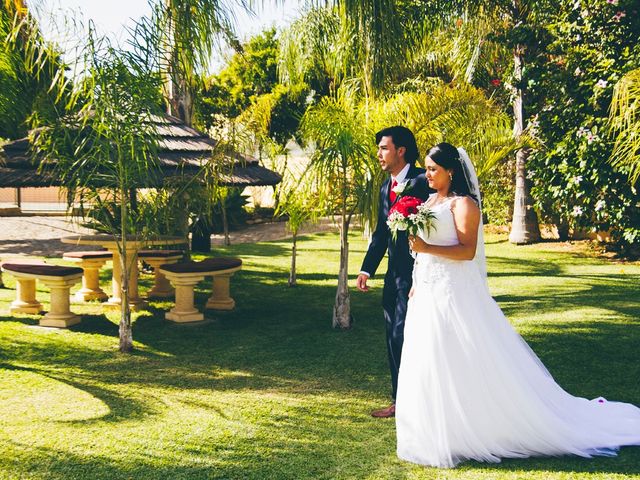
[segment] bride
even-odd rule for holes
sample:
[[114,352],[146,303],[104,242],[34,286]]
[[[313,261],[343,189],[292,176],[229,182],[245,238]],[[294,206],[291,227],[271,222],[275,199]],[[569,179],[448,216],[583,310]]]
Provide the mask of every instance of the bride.
[[560,387],[525,341],[515,332],[490,294],[487,286],[478,181],[466,152],[447,143],[441,143],[431,149],[426,159],[426,177],[430,187],[438,192],[429,196],[428,203],[435,216],[434,226],[429,235],[410,236],[410,246],[417,254],[412,292],[407,314],[396,404],[397,454],[402,459],[424,465],[450,467],[469,459],[488,462],[499,462],[501,458],[572,454],[587,457],[595,455],[613,455],[621,445],[640,445],[640,409],[630,404],[606,401],[602,398],[591,400],[572,396]]

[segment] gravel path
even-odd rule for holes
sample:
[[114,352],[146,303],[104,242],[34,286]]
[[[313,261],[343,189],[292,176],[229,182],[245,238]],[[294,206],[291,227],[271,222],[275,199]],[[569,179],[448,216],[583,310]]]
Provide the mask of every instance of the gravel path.
[[[93,233],[92,230],[84,228],[64,217],[37,216],[27,217],[0,217],[0,259],[4,260],[17,257],[60,257],[64,252],[82,249],[74,245],[64,244],[59,239],[64,236]],[[230,239],[232,244],[279,240],[290,237],[284,222],[275,222],[250,225],[240,230],[231,232]],[[311,233],[330,230],[334,228],[331,222],[327,220],[303,229],[301,233]],[[222,245],[224,241],[223,235],[212,235],[212,245]]]

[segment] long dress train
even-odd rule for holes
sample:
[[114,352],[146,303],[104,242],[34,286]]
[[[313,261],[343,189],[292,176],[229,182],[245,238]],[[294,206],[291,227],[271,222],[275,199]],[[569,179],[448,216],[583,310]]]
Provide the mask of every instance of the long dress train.
[[[508,457],[551,456],[570,454],[588,457],[595,455],[613,455],[621,445],[640,445],[640,409],[630,404],[606,401],[602,398],[591,400],[572,396],[560,387],[525,341],[517,334],[490,295],[484,278],[475,262],[450,260],[427,254],[417,254],[414,274],[414,295],[410,300],[406,319],[396,407],[397,453],[400,458],[419,464],[450,468],[465,460],[496,462]],[[434,207],[435,229],[426,240],[431,244],[454,245],[458,243],[451,207],[452,199]]]

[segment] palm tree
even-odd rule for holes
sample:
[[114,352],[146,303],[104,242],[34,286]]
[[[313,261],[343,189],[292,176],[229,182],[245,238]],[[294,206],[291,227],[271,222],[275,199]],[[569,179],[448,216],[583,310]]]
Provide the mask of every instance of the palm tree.
[[[168,113],[180,119],[191,127],[193,119],[193,95],[197,80],[197,72],[208,67],[216,42],[223,40],[240,52],[242,48],[234,32],[232,3],[249,11],[257,2],[253,0],[159,0],[154,11],[154,30],[160,34],[158,38],[164,52],[164,61],[165,80],[163,88]],[[280,0],[272,0],[273,4]]]
[[[528,46],[519,37],[522,33],[520,26],[528,27],[535,14],[536,2],[524,0],[514,0],[504,10],[511,22],[510,26],[512,35],[517,39],[513,44],[513,99],[512,103],[514,120],[513,133],[517,140],[523,135],[524,129],[526,88],[523,79],[523,70]],[[530,188],[527,176],[526,163],[531,151],[529,148],[521,148],[516,155],[516,181],[514,205],[514,209],[509,241],[515,244],[525,244],[539,241],[541,237],[537,217],[530,194]]]
[[231,32],[231,26],[229,22],[230,14],[223,2],[216,0],[160,0],[154,8],[154,27],[159,34],[159,41],[164,54],[164,66],[165,78],[163,89],[168,113],[180,119],[191,127],[193,114],[193,102],[192,95],[196,70],[208,65],[217,35],[224,31]]
[[63,101],[56,110],[39,112],[33,116],[32,151],[39,161],[41,170],[47,170],[57,177],[67,191],[67,198],[71,204],[77,197],[86,200],[111,215],[102,215],[102,227],[116,239],[120,260],[121,283],[120,351],[128,353],[132,348],[131,312],[129,302],[129,272],[136,266],[127,246],[128,235],[135,233],[139,236],[145,236],[132,212],[132,191],[143,186],[158,184],[157,146],[158,137],[152,115],[158,115],[160,80],[155,61],[148,65],[146,55],[135,51],[119,51],[109,45],[105,39],[95,40],[94,32],[90,29],[88,46],[78,67],[80,73],[70,90],[64,75],[64,66],[60,66],[51,88]]
[[610,113],[610,123],[613,130],[617,135],[614,149],[610,161],[615,167],[628,172],[631,184],[635,185],[640,178],[640,69],[635,69],[624,75],[615,86]]
[[278,70],[281,83],[292,86],[305,84],[320,95],[334,94],[345,79],[355,77],[361,69],[355,68],[356,64],[354,56],[355,45],[358,39],[353,36],[334,8],[316,8],[310,10],[284,30],[279,38]]
[[[24,136],[27,130],[27,118],[38,105],[52,102],[48,90],[52,72],[60,61],[58,56],[45,51],[38,25],[27,9],[25,2],[20,0],[4,0],[0,5],[0,85],[0,137],[17,138]],[[38,68],[30,69],[26,68],[26,63],[39,58]]]
[[[402,15],[404,3],[397,0],[334,0],[334,4],[339,4],[342,11],[358,29],[358,33],[370,42],[369,52],[393,52],[400,58],[410,58],[415,49],[415,35],[407,32],[414,32],[418,35],[424,35],[433,30],[433,25],[439,21],[451,22],[453,15],[473,16],[479,12],[488,12],[490,16],[503,19],[497,25],[506,27],[506,36],[512,49],[513,69],[513,136],[520,144],[524,130],[526,87],[523,81],[523,70],[529,45],[526,40],[531,38],[532,26],[547,14],[553,10],[558,1],[514,0],[491,1],[485,0],[474,0],[443,2],[436,0],[423,2],[416,4],[409,3],[409,19],[425,19],[425,28],[421,30],[407,21],[402,21],[399,26],[392,17]],[[529,148],[523,148],[516,154],[516,192],[514,202],[514,211],[510,241],[517,244],[529,243],[539,240],[540,234],[536,214],[532,207],[526,172],[526,162],[530,152]],[[378,19],[367,18],[370,11],[378,11]],[[376,70],[384,71],[384,65],[377,65]],[[389,61],[385,55],[380,62]],[[403,40],[398,44],[397,39]]]
[[333,96],[324,98],[317,104],[308,109],[301,122],[301,130],[304,136],[315,144],[315,151],[311,159],[310,170],[314,177],[319,203],[323,203],[340,216],[340,260],[337,291],[334,306],[332,323],[334,328],[347,329],[351,327],[350,299],[348,285],[348,262],[349,248],[348,237],[351,220],[362,204],[361,199],[373,197],[372,181],[375,176],[376,168],[371,150],[373,137],[367,126],[364,111],[354,92],[342,88]]
[[312,188],[313,184],[306,177],[306,171],[302,172],[288,168],[284,172],[279,195],[280,199],[277,203],[276,215],[286,217],[286,221],[287,229],[291,232],[292,236],[291,267],[288,282],[289,287],[295,287],[297,284],[297,249],[298,235],[301,227],[308,223],[315,222],[322,213],[321,205],[318,205],[315,189]]
[[[373,132],[391,124],[405,125],[414,132],[420,152],[425,153],[434,145],[444,140],[456,145],[463,145],[473,161],[481,183],[497,164],[512,155],[529,141],[528,136],[516,141],[512,134],[511,118],[495,103],[487,99],[482,90],[466,84],[448,84],[441,82],[424,86],[418,91],[397,94],[375,100],[368,100],[367,115]],[[365,226],[371,226],[377,217],[377,203],[375,195],[361,199],[361,209]],[[375,184],[379,187],[383,176],[378,172],[375,178]]]

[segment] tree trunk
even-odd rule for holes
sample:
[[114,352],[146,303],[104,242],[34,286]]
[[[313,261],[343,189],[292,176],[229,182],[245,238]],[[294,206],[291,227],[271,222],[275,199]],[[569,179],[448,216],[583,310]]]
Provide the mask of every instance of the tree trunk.
[[199,219],[193,224],[191,240],[192,251],[203,253],[207,253],[211,251],[211,231],[208,222],[205,220]]
[[297,246],[297,232],[293,232],[292,237],[292,251],[291,264],[290,275],[288,281],[289,287],[293,287],[297,285],[296,274],[296,268]]
[[348,255],[349,251],[348,240],[349,221],[346,219],[346,215],[343,212],[340,233],[340,239],[341,243],[339,272],[338,283],[333,313],[333,328],[347,329],[351,328],[350,297],[348,287]]
[[[516,179],[514,209],[509,241],[516,244],[525,244],[539,241],[541,237],[536,213],[532,205],[526,171],[526,162],[531,150],[524,148],[518,151],[516,155]],[[514,75],[516,86],[516,94],[513,101],[514,121],[514,137],[519,138],[523,133],[524,110],[524,93],[521,86],[522,74],[524,45],[518,45],[514,50]]]
[[[192,126],[193,114],[193,100],[189,86],[186,78],[186,74],[182,69],[181,62],[178,57],[179,53],[179,46],[175,45],[175,25],[174,27],[175,18],[172,19],[167,26],[168,31],[167,36],[171,46],[165,54],[165,59],[168,63],[168,67],[165,73],[164,86],[164,96],[167,106],[167,113],[178,118],[190,127]],[[170,0],[165,0],[165,8],[170,9],[171,5]]]
[[[124,187],[121,191],[121,243],[122,249],[120,253],[121,269],[121,316],[119,324],[119,350],[123,353],[128,353],[133,349],[133,345],[131,323],[131,314],[129,302],[129,273],[130,269],[127,251],[127,205],[128,193]],[[134,266],[130,268],[135,268],[138,266]]]
[[556,223],[556,226],[559,240],[563,241],[567,241],[569,238],[569,232],[570,228],[569,224],[566,220],[562,219],[558,219]]
[[231,245],[229,231],[229,227],[227,214],[226,203],[226,197],[223,197],[221,203],[222,215],[223,225],[224,241],[224,245],[228,246]]
[[129,190],[129,199],[131,207],[130,210],[134,213],[138,213],[138,212],[137,189],[133,188]]
[[177,73],[171,72],[167,77],[166,86],[165,86],[167,94],[168,113],[173,116],[178,118],[188,126],[191,127],[193,118],[193,99],[189,88],[185,79],[177,77]]

